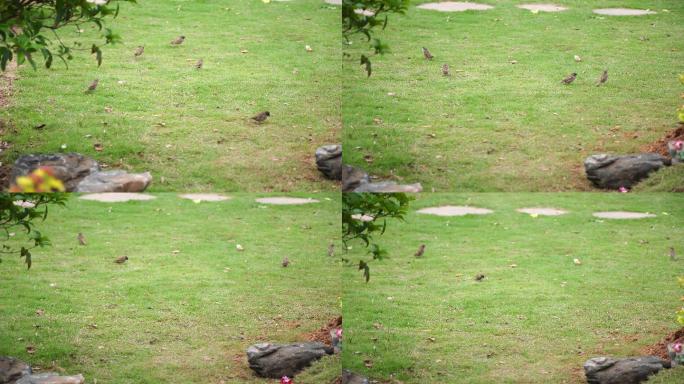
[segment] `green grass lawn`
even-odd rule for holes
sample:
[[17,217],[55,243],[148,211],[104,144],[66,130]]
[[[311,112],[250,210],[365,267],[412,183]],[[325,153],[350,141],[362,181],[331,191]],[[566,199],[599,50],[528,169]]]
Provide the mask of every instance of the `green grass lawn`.
[[[636,0],[565,0],[554,2],[569,7],[566,12],[533,14],[514,5],[531,1],[521,0],[479,1],[496,6],[493,10],[446,13],[418,9],[414,7],[429,0],[414,0],[406,16],[392,15],[386,30],[376,35],[390,46],[391,53],[372,57],[374,74],[368,79],[358,62],[359,55],[367,52],[368,44],[359,36],[344,50],[351,56],[343,62],[343,141],[345,145],[345,162],[362,167],[374,175],[409,182],[421,182],[426,189],[444,192],[461,191],[553,191],[586,190],[591,188],[584,176],[583,159],[590,154],[606,152],[619,154],[639,152],[675,127],[675,110],[681,103],[682,86],[677,76],[684,71],[684,47],[680,38],[684,33],[684,3],[677,0],[640,1]],[[593,14],[591,9],[601,7],[650,8],[659,14],[639,17],[605,17]],[[608,69],[610,78],[605,87],[594,87],[603,69]],[[571,72],[578,72],[578,79],[569,87],[559,83]],[[424,60],[421,51],[422,46],[428,47],[435,57],[431,62]],[[441,72],[442,63],[450,64],[452,77],[444,77]],[[575,62],[573,55],[580,55],[582,62]],[[372,155],[371,164],[363,159]]]
[[[345,268],[343,275],[345,334],[343,365],[384,382],[392,377],[403,383],[583,383],[582,364],[589,358],[602,355],[619,356],[643,354],[644,347],[656,342],[677,328],[675,312],[681,305],[677,277],[684,274],[684,196],[669,194],[507,194],[422,194],[413,202],[405,223],[392,221],[378,241],[389,252],[388,259],[371,263],[371,280],[366,285],[356,268]],[[441,217],[414,213],[419,208],[448,204],[473,206],[494,209],[493,214],[483,216]],[[599,220],[590,215],[596,210],[628,210],[657,213],[657,218],[637,220]],[[516,208],[541,206],[565,209],[570,213],[557,217],[535,217],[515,212]],[[353,243],[349,256],[353,260],[365,254],[362,244]],[[680,261],[670,261],[667,251],[673,245],[679,252]],[[424,257],[418,260],[412,255],[423,242],[427,246]],[[681,382],[683,370],[669,374],[669,383]],[[487,277],[481,282],[476,282],[474,277],[481,273]],[[573,264],[576,257],[582,265]]]
[[[83,153],[111,166],[139,172],[151,171],[154,177],[152,191],[332,191],[339,186],[322,178],[316,171],[313,156],[316,146],[340,142],[340,74],[341,59],[339,9],[315,0],[264,3],[256,0],[139,0],[137,5],[122,5],[120,16],[107,24],[123,37],[123,44],[104,48],[104,62],[101,68],[87,52],[78,52],[68,70],[56,59],[52,69],[34,71],[28,66],[21,67],[10,106],[0,111],[0,118],[10,122],[15,129],[6,129],[3,139],[13,146],[1,156],[2,163],[10,163],[22,154],[61,152],[60,145],[67,144],[67,150]],[[258,126],[248,121],[251,116],[267,109],[272,115],[266,124]],[[99,89],[90,96],[83,92],[94,78],[100,78]],[[86,44],[99,35],[88,27],[81,38]],[[187,36],[185,44],[174,48],[168,42],[180,35]],[[134,59],[133,53],[138,44],[146,46],[142,58]],[[63,31],[67,41],[79,37],[75,29]],[[205,67],[198,71],[193,66],[201,57]],[[94,143],[104,144],[104,152],[95,152]],[[47,124],[42,131],[33,130],[38,124]],[[313,52],[307,53],[305,45],[312,46]]]
[[[83,373],[89,383],[191,383],[270,383],[276,380],[258,379],[249,370],[244,352],[249,345],[262,341],[283,342],[303,341],[304,334],[318,329],[340,312],[340,284],[337,264],[326,256],[328,243],[339,239],[339,199],[335,194],[317,195],[321,203],[298,206],[263,206],[253,201],[254,195],[236,194],[231,201],[196,204],[169,194],[160,194],[156,200],[143,202],[103,203],[80,200],[72,196],[65,209],[54,209],[47,221],[38,227],[52,239],[53,246],[35,251],[32,269],[28,271],[18,257],[4,255],[0,272],[0,355],[10,355],[47,369],[54,365],[71,374]],[[326,384],[340,373],[339,356],[323,360],[297,378],[298,383]],[[88,239],[88,246],[79,246],[75,236],[82,231]],[[129,261],[122,266],[112,262],[120,255],[129,255]],[[292,263],[288,268],[281,268],[281,261],[286,255]],[[26,354],[27,345],[36,346],[35,355]],[[237,252],[236,244],[242,244],[245,251]],[[37,309],[44,309],[44,316],[36,316]]]

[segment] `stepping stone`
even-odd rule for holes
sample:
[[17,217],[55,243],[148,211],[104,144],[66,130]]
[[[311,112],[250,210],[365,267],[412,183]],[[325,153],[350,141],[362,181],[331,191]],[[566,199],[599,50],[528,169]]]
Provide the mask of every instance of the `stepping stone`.
[[148,200],[152,200],[157,197],[150,195],[146,194],[134,193],[94,193],[92,194],[87,194],[80,196],[80,199],[96,201],[105,202],[125,202],[133,200],[143,201]]
[[365,215],[355,214],[351,216],[352,218],[353,219],[358,221],[367,222],[373,221],[375,219],[371,216],[369,215]]
[[260,198],[256,199],[256,201],[263,204],[280,205],[299,205],[311,203],[316,203],[320,201],[310,198],[303,198],[281,197],[268,197],[266,198]]
[[334,5],[342,5],[342,0],[325,0],[326,3]]
[[607,219],[630,219],[651,218],[656,217],[656,214],[646,213],[635,212],[619,211],[607,211],[603,212],[597,212],[592,215],[595,217]]
[[568,9],[565,7],[552,4],[542,3],[536,4],[521,4],[516,7],[532,11],[551,12],[560,12]]
[[178,196],[182,198],[189,199],[195,201],[210,201],[212,202],[228,200],[231,198],[223,195],[216,194],[200,193],[190,194],[182,194]]
[[567,213],[567,211],[553,208],[523,208],[517,209],[517,213],[518,212],[524,213],[532,215],[549,216],[559,216]]
[[620,8],[607,8],[603,9],[594,9],[593,12],[597,14],[611,16],[638,16],[643,15],[656,14],[657,12],[649,10],[636,9]]
[[458,2],[446,1],[448,2],[430,3],[425,3],[416,7],[419,8],[429,10],[433,10],[443,12],[461,12],[471,10],[488,10],[494,8],[493,6],[484,4],[469,2]]
[[476,215],[481,215],[490,214],[494,212],[488,209],[464,206],[441,206],[439,207],[434,207],[424,208],[417,211],[418,213],[435,215],[440,216],[455,216]]

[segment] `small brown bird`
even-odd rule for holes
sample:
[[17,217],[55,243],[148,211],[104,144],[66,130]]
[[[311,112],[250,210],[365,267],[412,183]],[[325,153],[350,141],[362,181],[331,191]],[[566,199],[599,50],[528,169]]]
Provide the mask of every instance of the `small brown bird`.
[[86,241],[85,237],[82,233],[78,233],[77,239],[78,239],[80,245],[85,246],[87,244]]
[[424,244],[422,244],[414,255],[415,257],[419,257],[423,256],[425,249],[426,245]]
[[88,87],[86,91],[86,93],[90,93],[94,92],[97,88],[99,83],[99,79],[95,79]]
[[119,264],[123,264],[124,263],[128,260],[128,256],[119,256],[115,261],[115,263]]
[[670,259],[673,261],[679,260],[676,257],[675,251],[674,247],[670,247],[669,250]]
[[253,120],[257,123],[260,124],[265,121],[270,116],[270,112],[266,111],[264,112],[262,112],[256,115],[251,118]]
[[282,264],[281,262],[282,267],[288,267],[288,266],[290,263],[289,259],[286,257],[285,257],[282,262]]
[[608,71],[606,70],[604,70],[601,76],[596,85],[597,87],[606,83],[608,79]]
[[568,85],[575,81],[576,77],[577,77],[577,73],[572,73],[564,79],[563,78],[562,83]]
[[200,59],[196,62],[195,67],[197,69],[202,69],[203,65],[203,59]]
[[330,243],[328,247],[328,256],[330,257],[334,257],[334,244],[332,243]]
[[137,57],[141,56],[144,52],[145,47],[143,46],[138,46],[135,51],[134,54],[135,57]]
[[424,57],[428,60],[432,60],[434,57],[426,47],[423,47],[422,50]]
[[449,65],[445,63],[442,67],[442,74],[445,76],[450,76],[449,67]]
[[477,276],[476,274],[475,280],[478,281],[483,281],[481,280],[485,279],[485,275],[483,274],[478,274]]
[[182,35],[171,41],[171,45],[179,45],[183,44],[185,40],[185,36],[183,35]]

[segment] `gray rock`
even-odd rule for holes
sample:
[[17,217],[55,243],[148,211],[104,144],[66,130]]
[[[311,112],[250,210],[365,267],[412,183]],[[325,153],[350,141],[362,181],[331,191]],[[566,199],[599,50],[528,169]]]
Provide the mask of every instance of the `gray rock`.
[[0,384],[11,384],[23,376],[28,375],[32,373],[31,367],[26,363],[22,361],[15,358],[11,357],[0,356]]
[[284,376],[292,377],[316,360],[333,353],[333,348],[319,342],[308,342],[306,343],[299,343],[282,345],[278,344],[263,343],[250,346],[247,350],[247,355],[250,368],[256,372],[256,374],[262,377],[277,378]]
[[422,185],[418,183],[406,185],[402,185],[391,181],[381,181],[383,182],[365,183],[361,183],[353,192],[362,192],[385,193],[396,193],[400,192],[411,193],[418,193],[422,191]]
[[649,376],[655,374],[664,368],[670,368],[670,363],[655,356],[647,356],[643,357],[633,357],[620,359],[616,359],[608,357],[598,357],[587,360],[584,365],[585,376],[588,384],[636,384],[647,380]]
[[591,155],[584,161],[584,165],[587,178],[597,187],[608,189],[618,189],[622,187],[630,188],[646,177],[652,172],[659,170],[661,167],[671,165],[670,159],[655,153],[648,153],[646,154],[640,154],[619,156],[615,156],[604,154]]
[[42,166],[47,166],[51,167],[56,177],[60,179],[64,184],[67,191],[73,191],[81,180],[88,175],[92,173],[100,170],[99,164],[94,160],[77,153],[68,153],[66,154],[35,154],[25,155],[16,160],[13,166],[10,180],[15,181],[16,177],[28,175],[36,169]]
[[98,172],[89,175],[80,181],[76,187],[74,192],[91,193],[118,192],[142,192],[149,186],[152,180],[152,175],[148,172],[137,174],[130,174],[124,171],[118,170]]
[[342,168],[342,192],[352,192],[363,183],[370,183],[370,178],[368,174],[364,171],[358,168],[353,167],[345,164]]
[[317,168],[326,178],[334,180],[342,180],[342,145],[325,145],[316,149],[315,155]]
[[23,377],[15,383],[18,384],[84,384],[85,380],[83,376],[79,374],[75,376],[61,376],[57,373],[49,372],[44,373],[28,375]]
[[369,384],[369,380],[365,377],[345,369],[342,374],[342,384]]

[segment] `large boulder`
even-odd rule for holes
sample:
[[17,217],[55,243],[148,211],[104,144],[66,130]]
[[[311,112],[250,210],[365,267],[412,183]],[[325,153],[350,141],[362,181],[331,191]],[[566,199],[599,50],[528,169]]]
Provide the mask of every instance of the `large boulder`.
[[316,149],[315,155],[317,168],[326,178],[334,180],[342,180],[342,145],[325,145]]
[[653,153],[639,154],[619,156],[615,156],[604,154],[592,155],[585,159],[584,165],[587,178],[597,187],[608,189],[618,189],[621,187],[629,188],[633,186],[643,179],[649,176],[650,173],[658,170],[662,167],[671,165],[671,160],[659,154]]
[[75,376],[61,376],[57,373],[47,372],[48,373],[35,374],[24,376],[15,383],[18,384],[84,384],[85,380],[83,376],[79,374]]
[[56,178],[60,179],[64,184],[67,191],[73,191],[81,180],[90,174],[100,170],[99,164],[94,160],[77,153],[67,153],[65,154],[35,154],[25,155],[16,160],[13,166],[10,181],[14,181],[18,176],[25,176],[42,166],[48,166],[52,168]]
[[0,384],[13,384],[17,380],[26,375],[30,375],[32,371],[31,367],[26,363],[22,361],[15,358],[11,357],[0,356]]
[[308,342],[282,345],[280,344],[262,343],[250,346],[247,350],[247,355],[250,368],[255,371],[258,376],[271,378],[280,378],[284,376],[292,377],[315,361],[327,355],[333,354],[333,348],[322,343],[318,342]]
[[370,177],[366,172],[359,168],[353,167],[345,164],[342,168],[342,192],[352,192],[363,183],[370,183]]
[[646,381],[648,377],[657,373],[664,368],[670,368],[670,363],[667,361],[655,356],[647,356],[643,357],[634,357],[618,359],[607,357],[598,357],[587,360],[584,365],[585,376],[588,384],[637,384]]
[[345,369],[342,374],[342,384],[369,384],[369,380],[365,377]]
[[142,192],[149,186],[152,180],[152,175],[148,172],[137,174],[130,174],[124,171],[118,170],[113,170],[94,173],[89,175],[79,182],[75,189],[75,192],[88,193],[121,192]]

